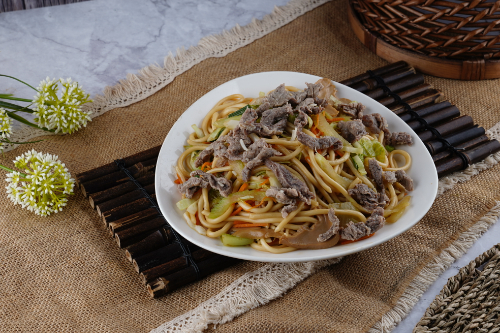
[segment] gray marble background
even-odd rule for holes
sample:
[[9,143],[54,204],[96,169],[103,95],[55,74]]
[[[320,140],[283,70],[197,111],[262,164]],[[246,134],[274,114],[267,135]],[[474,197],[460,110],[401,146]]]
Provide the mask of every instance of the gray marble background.
[[[115,84],[129,73],[135,73],[140,69],[153,63],[163,64],[164,57],[170,52],[175,53],[177,48],[196,45],[202,37],[219,33],[235,26],[249,24],[254,17],[258,19],[271,12],[274,7],[286,4],[287,0],[96,0],[76,4],[12,12],[0,13],[0,73],[17,77],[36,86],[45,76],[70,78],[78,81],[91,95],[99,94],[105,86]],[[500,231],[498,222],[460,259],[437,280],[423,296],[407,318],[393,332],[411,332],[425,310],[442,288],[448,278],[455,275],[459,269],[498,242]],[[0,77],[0,91],[14,94],[19,97],[32,98],[33,91],[13,81]]]

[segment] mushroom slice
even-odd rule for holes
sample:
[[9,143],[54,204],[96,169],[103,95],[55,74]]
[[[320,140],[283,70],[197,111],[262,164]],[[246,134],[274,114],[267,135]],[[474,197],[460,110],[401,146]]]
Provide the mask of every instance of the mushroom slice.
[[310,228],[306,225],[302,226],[297,232],[297,233],[291,236],[287,236],[285,235],[280,238],[280,244],[295,248],[302,249],[323,249],[332,247],[337,244],[340,238],[338,233],[331,238],[324,242],[318,242],[318,237],[328,231],[332,227],[332,222],[328,219],[326,215],[318,215],[319,221],[310,227]]

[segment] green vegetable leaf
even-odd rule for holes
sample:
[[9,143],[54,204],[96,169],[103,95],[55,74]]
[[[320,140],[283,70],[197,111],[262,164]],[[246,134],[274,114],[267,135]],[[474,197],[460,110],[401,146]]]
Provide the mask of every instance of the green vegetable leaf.
[[228,119],[229,118],[237,116],[243,115],[243,114],[250,105],[247,105],[238,110],[228,115]]

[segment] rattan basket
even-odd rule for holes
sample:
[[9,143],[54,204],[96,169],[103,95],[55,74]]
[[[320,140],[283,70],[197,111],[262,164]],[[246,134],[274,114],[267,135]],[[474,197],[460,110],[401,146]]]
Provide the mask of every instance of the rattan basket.
[[422,72],[442,77],[468,80],[500,78],[500,1],[488,0],[474,0],[469,2],[450,0],[446,1],[420,0],[407,1],[363,0],[349,0],[350,5],[349,20],[358,38],[375,53],[389,61],[405,60]]

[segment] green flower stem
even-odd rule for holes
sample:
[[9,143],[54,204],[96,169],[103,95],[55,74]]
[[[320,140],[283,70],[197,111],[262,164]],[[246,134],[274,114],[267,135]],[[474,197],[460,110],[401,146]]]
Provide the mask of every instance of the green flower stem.
[[0,101],[0,107],[2,107],[8,109],[13,110],[17,112],[18,111],[30,113],[34,113],[34,111],[28,108],[31,104],[28,106],[24,107],[14,104],[8,102]]
[[0,94],[0,99],[14,100],[18,101],[27,102],[31,103],[32,101],[31,99],[27,99],[15,97],[11,94]]
[[15,171],[2,165],[0,165],[0,169],[3,169],[9,172],[13,172]]
[[45,140],[41,140],[26,142],[18,142],[7,140],[0,140],[0,142],[6,143],[9,144],[25,144],[36,143],[44,141]]
[[[15,171],[11,169],[0,164],[0,169],[1,169],[5,170],[9,172],[13,172]],[[26,179],[27,175],[23,173],[18,173],[25,179]]]
[[37,89],[25,82],[14,77],[6,75],[0,74],[0,76],[7,77],[13,79],[26,85],[36,91],[38,91]]
[[55,130],[50,130],[44,127],[40,127],[37,125],[30,122],[24,118],[12,112],[8,111],[6,111],[7,115],[13,119],[14,119],[20,122],[29,126],[41,129],[48,132],[55,132]]

